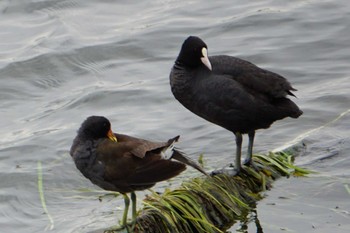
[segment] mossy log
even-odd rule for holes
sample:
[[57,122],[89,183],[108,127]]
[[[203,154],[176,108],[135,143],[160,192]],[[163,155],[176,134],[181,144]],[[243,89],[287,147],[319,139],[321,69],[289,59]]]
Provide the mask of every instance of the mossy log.
[[[256,202],[262,198],[261,192],[271,188],[273,181],[282,176],[302,176],[310,172],[306,170],[293,165],[294,157],[288,153],[281,152],[264,155],[254,155],[253,159],[256,166],[256,170],[250,167],[244,167],[244,171],[233,177],[222,174],[211,177],[199,177],[183,182],[180,187],[173,190],[167,190],[161,194],[153,192],[144,199],[144,207],[139,212],[135,225],[134,232],[171,233],[179,232],[183,233],[192,232],[224,232],[237,221],[244,220],[246,216],[255,206]],[[105,230],[109,233],[124,232],[113,230]]]

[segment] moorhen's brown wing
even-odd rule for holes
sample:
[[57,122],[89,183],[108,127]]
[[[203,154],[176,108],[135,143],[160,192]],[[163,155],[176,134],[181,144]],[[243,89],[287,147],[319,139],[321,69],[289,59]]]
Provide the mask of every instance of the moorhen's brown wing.
[[[171,146],[173,145],[173,143],[177,142],[180,136],[177,136],[168,140],[167,142],[154,142],[122,134],[116,134],[115,132],[116,139],[117,137],[118,142],[132,142],[133,144],[133,150],[130,152],[132,153],[136,156],[140,158],[143,158],[147,153],[151,153],[160,154]],[[207,175],[207,174],[197,163],[186,156],[183,153],[176,149],[172,149],[172,153],[171,158],[174,159],[194,168],[200,172],[205,175]]]
[[[155,148],[155,143],[147,142],[149,143],[141,142],[145,140],[139,139],[135,140],[123,140],[127,137],[117,137],[118,141],[117,143],[106,140],[101,143],[96,150],[98,155],[96,161],[97,167],[101,167],[103,175],[103,181],[99,183],[105,187],[107,182],[113,190],[124,193],[138,190],[142,190],[151,187],[158,182],[169,179],[177,175],[187,168],[185,164],[171,160],[165,159],[158,153],[155,153],[146,149],[149,148]],[[141,149],[142,147],[145,152],[141,158],[139,157]],[[127,136],[128,139],[132,139],[132,137]],[[138,151],[136,156],[134,151]]]
[[154,142],[134,137],[123,134],[120,134],[114,133],[119,143],[120,142],[132,143],[133,147],[132,151],[131,152],[136,156],[140,158],[143,158],[146,154],[148,152],[156,150],[159,154],[162,150],[168,147],[173,144],[173,143],[178,141],[179,137],[179,136],[173,137],[175,138],[170,139],[166,142]]

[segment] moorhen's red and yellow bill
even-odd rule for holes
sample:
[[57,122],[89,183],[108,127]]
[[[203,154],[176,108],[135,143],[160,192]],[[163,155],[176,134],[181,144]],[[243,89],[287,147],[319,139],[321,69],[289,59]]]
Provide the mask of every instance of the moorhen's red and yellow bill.
[[[76,166],[86,178],[96,185],[106,190],[119,192],[124,195],[125,207],[122,222],[122,226],[126,226],[129,203],[129,198],[126,193],[131,193],[132,205],[132,216],[134,221],[136,217],[136,198],[135,191],[147,189],[153,186],[158,182],[169,179],[177,175],[186,169],[186,164],[191,166],[206,175],[205,171],[201,167],[174,148],[173,144],[179,139],[179,136],[168,140],[167,142],[153,142],[121,134],[114,134],[111,129],[111,125],[108,119],[102,116],[90,116],[83,122],[71,147],[70,152]],[[166,152],[170,150],[171,154],[166,159]]]

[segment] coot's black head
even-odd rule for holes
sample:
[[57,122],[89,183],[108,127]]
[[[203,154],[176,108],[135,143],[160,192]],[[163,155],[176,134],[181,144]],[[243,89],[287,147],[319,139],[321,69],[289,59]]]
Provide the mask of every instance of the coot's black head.
[[83,122],[79,130],[78,131],[78,136],[82,137],[82,138],[95,140],[104,138],[108,138],[112,140],[112,141],[116,141],[116,139],[111,129],[111,125],[110,121],[106,118],[102,116],[90,116]]
[[176,61],[176,63],[182,66],[191,68],[195,68],[200,66],[204,64],[209,70],[211,70],[211,66],[210,62],[208,58],[207,45],[199,37],[193,36],[189,36],[184,42],[181,49],[180,53]]

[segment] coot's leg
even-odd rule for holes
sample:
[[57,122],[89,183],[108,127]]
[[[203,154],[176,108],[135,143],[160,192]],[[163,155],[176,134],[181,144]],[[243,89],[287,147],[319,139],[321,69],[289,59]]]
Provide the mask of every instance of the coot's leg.
[[254,141],[255,131],[250,131],[252,132],[248,132],[249,141],[248,146],[247,157],[244,162],[244,165],[249,166],[256,170],[256,171],[260,171],[259,170],[255,163],[254,164],[252,159],[253,149],[253,145]]
[[237,132],[236,134],[235,132],[236,140],[236,155],[234,164],[231,163],[230,166],[222,168],[222,169],[212,171],[212,172],[209,174],[213,176],[221,174],[225,174],[229,176],[234,176],[238,174],[241,169],[241,158],[242,140],[242,134]]
[[229,176],[234,176],[238,174],[240,172],[241,168],[241,156],[242,138],[242,134],[238,132],[236,132],[235,134],[234,132],[236,139],[236,152],[234,165],[231,164],[230,166],[219,170],[214,170],[212,173],[211,171],[211,175],[225,174]]
[[234,169],[237,171],[237,175],[241,169],[241,156],[242,140],[242,134],[238,132],[235,133],[236,139],[236,150],[235,165],[234,163],[235,167]]
[[244,162],[245,165],[247,165],[251,164],[252,160],[253,148],[254,139],[255,135],[255,131],[252,131],[248,132],[249,143],[248,144],[247,156]]

